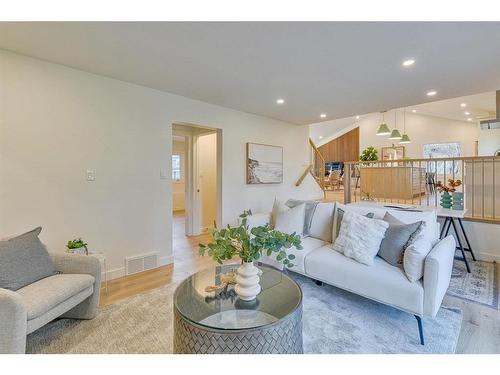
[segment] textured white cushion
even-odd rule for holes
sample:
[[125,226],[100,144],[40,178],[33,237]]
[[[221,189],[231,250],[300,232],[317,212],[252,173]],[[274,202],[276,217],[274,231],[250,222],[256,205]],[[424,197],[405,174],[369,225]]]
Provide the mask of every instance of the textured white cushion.
[[410,282],[402,269],[390,265],[379,257],[375,257],[373,266],[368,267],[335,251],[329,246],[325,246],[311,252],[305,259],[305,269],[309,277],[316,279],[360,295],[395,307],[416,314],[423,314],[423,307],[424,291],[422,285],[422,281]]
[[409,224],[421,221],[425,221],[425,226],[422,231],[421,234],[429,238],[434,245],[439,241],[439,227],[437,224],[437,215],[435,210],[419,212],[390,209],[376,205],[367,203],[365,204],[352,204],[344,205],[336,204],[345,211],[355,212],[364,215],[370,212],[374,212],[374,218],[383,218],[386,212],[388,212],[393,216],[405,224]]
[[341,222],[343,215],[343,213],[348,211],[357,213],[365,216],[371,218],[378,218],[382,219],[384,215],[380,216],[376,215],[373,209],[364,210],[356,211],[355,208],[357,206],[347,206],[343,204],[337,202],[335,206],[334,211],[332,227],[332,238],[331,243],[335,242],[337,236],[339,231]]
[[324,203],[317,203],[314,213],[312,217],[311,222],[309,229],[309,236],[328,242],[332,242],[332,234],[333,216],[335,209],[335,203],[331,202]]
[[403,260],[403,267],[408,279],[412,282],[419,280],[423,277],[424,273],[425,259],[431,250],[432,248],[432,243],[427,237],[420,235],[414,242],[407,247],[404,253]]
[[287,234],[291,234],[294,233],[303,236],[304,223],[305,217],[305,203],[296,206],[292,208],[290,208],[283,203],[278,201],[275,205],[277,209],[273,206],[274,225],[274,229]]
[[333,249],[361,263],[368,265],[372,265],[376,254],[379,250],[381,242],[389,225],[387,222],[377,219],[372,219],[356,213],[350,212],[345,212],[343,218],[339,234],[333,245]]

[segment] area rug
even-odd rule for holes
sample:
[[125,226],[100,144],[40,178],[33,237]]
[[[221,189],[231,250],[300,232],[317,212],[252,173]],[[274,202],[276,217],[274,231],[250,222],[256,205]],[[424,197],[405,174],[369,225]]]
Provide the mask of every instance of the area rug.
[[468,273],[464,262],[457,259],[454,263],[450,285],[447,294],[468,301],[496,309],[499,309],[499,287],[498,279],[499,267],[498,263],[492,262],[474,261],[470,260],[469,263],[472,273]]
[[[454,353],[459,334],[462,318],[461,310],[442,307],[435,319],[424,319],[426,346],[420,346],[416,319],[411,315],[328,285],[318,287],[309,279],[295,274],[293,276],[301,286],[304,294],[303,307],[303,336],[305,353],[450,353]],[[173,353],[173,314],[172,297],[176,286],[168,286],[135,296],[103,308],[95,319],[88,321],[80,321],[65,319],[56,320],[28,336],[27,345],[27,352],[32,353]]]

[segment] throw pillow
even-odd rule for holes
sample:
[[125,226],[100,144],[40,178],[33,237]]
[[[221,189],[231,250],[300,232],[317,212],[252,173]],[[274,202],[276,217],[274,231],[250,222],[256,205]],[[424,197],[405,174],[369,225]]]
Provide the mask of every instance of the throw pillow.
[[332,233],[333,215],[335,207],[335,202],[324,202],[317,204],[312,218],[309,230],[309,234],[311,237],[319,239],[323,241],[331,243],[332,241]]
[[14,291],[18,290],[36,281],[55,274],[56,270],[51,258],[45,246],[40,240],[38,236],[43,228],[39,227],[31,231],[16,237],[4,241],[0,241],[0,288],[8,289]]
[[432,244],[430,240],[424,235],[420,235],[412,244],[407,247],[404,253],[403,264],[403,268],[408,279],[412,282],[418,281],[423,277],[424,273],[425,260],[432,248]]
[[309,236],[311,223],[316,207],[320,201],[314,200],[304,200],[288,199],[284,204],[290,208],[292,208],[301,204],[305,204],[305,216],[303,233],[304,237]]
[[413,223],[417,221],[423,221],[425,224],[422,230],[421,234],[425,236],[434,244],[439,241],[439,230],[437,226],[437,220],[436,211],[432,211],[414,212],[402,210],[390,210],[391,215],[402,222],[406,224]]
[[339,234],[333,245],[333,249],[361,263],[368,265],[373,265],[374,259],[379,249],[380,244],[389,225],[386,221],[378,219],[370,219],[365,216],[354,213],[348,211],[343,214],[343,218]]
[[[334,241],[337,237],[338,237],[342,222],[344,214],[346,211],[340,207],[336,207],[336,214],[334,220],[333,237],[332,235]],[[364,216],[368,218],[372,218],[374,217],[374,213],[370,212],[365,215]]]
[[387,212],[385,215],[383,220],[387,222],[389,226],[381,243],[378,255],[391,265],[397,266],[403,263],[403,254],[405,250],[415,239],[421,232],[424,225],[423,221],[416,222],[411,224],[405,224]]
[[274,224],[274,229],[275,229],[284,233],[290,234],[294,233],[303,236],[303,232],[305,215],[305,204],[301,204],[292,208],[287,207],[284,203],[278,203],[277,208]]

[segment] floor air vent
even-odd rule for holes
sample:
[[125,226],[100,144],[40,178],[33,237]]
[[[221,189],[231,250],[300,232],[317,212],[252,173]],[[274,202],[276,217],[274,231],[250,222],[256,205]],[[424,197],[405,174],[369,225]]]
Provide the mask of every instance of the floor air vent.
[[158,265],[158,253],[149,253],[145,254],[131,257],[125,257],[126,269],[126,275],[128,275],[156,268]]

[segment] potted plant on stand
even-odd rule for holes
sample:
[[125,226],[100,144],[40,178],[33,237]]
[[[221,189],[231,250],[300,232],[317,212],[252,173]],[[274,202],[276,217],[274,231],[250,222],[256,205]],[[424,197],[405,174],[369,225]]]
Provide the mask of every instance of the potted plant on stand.
[[[444,185],[440,180],[436,185],[436,190],[442,194],[441,199],[441,206],[448,209],[452,207],[453,202],[452,201],[452,196],[449,194],[451,193],[455,194],[456,188],[462,184],[461,180],[448,179],[448,184]],[[463,195],[461,195],[461,196],[463,200]],[[457,196],[457,200],[459,199]],[[462,208],[463,210],[463,205]]]
[[[378,152],[373,146],[369,146],[364,150],[363,150],[360,156],[360,161],[377,161],[378,159]],[[364,163],[365,165],[369,165],[369,163]]]
[[261,288],[259,284],[260,279],[259,274],[259,269],[254,265],[254,261],[259,260],[264,253],[269,256],[276,253],[276,260],[282,263],[287,268],[293,267],[293,260],[296,257],[292,254],[287,254],[286,249],[295,248],[299,250],[302,249],[300,236],[294,233],[288,234],[272,229],[269,225],[254,227],[250,229],[247,218],[252,212],[249,210],[243,212],[240,216],[240,225],[235,227],[227,226],[227,228],[219,229],[215,227],[212,233],[213,241],[206,245],[202,244],[199,245],[199,254],[203,256],[206,252],[213,259],[220,264],[237,256],[241,259],[242,264],[237,270],[235,291],[241,300],[248,301],[254,300],[260,292]]
[[78,239],[69,240],[67,244],[68,252],[76,254],[87,255],[88,255],[88,250],[87,245],[89,245],[80,238],[76,238]]

